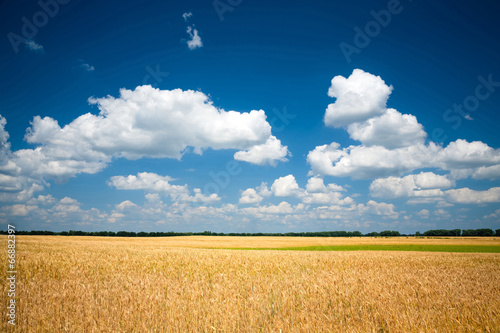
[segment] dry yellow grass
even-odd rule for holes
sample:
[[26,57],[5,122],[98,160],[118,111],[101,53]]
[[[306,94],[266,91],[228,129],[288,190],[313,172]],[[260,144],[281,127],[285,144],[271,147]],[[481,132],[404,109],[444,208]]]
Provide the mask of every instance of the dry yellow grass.
[[[225,242],[236,242],[237,247],[268,247],[322,245],[335,245],[339,242],[378,241],[389,242],[393,239],[286,239],[194,237],[190,238],[123,238],[20,236],[17,240],[18,274],[17,278],[18,302],[16,332],[280,332],[482,332],[500,332],[500,254],[404,252],[346,252],[244,251],[203,249],[191,247],[232,247]],[[0,269],[6,273],[6,251],[1,250]],[[1,304],[7,303],[6,283],[2,279]],[[1,331],[9,331],[3,315]],[[2,236],[0,244],[6,250],[6,239]]]

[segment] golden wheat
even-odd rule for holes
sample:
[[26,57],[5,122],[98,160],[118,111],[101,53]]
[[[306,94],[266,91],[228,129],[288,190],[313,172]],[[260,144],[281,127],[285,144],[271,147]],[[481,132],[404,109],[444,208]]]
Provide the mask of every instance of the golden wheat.
[[[257,243],[265,247],[348,244],[349,239],[224,238],[216,237],[142,238],[58,237],[54,236],[18,236],[17,241],[17,290],[18,302],[16,327],[12,331],[3,315],[1,331],[33,332],[322,332],[500,332],[500,254],[359,251],[353,252],[249,251],[193,248],[202,246],[211,247],[216,243],[220,246],[256,247]],[[1,303],[7,305],[7,285],[2,280]],[[7,272],[6,250],[2,250],[0,270]],[[390,242],[392,239],[364,240],[366,242]],[[6,249],[5,237],[1,237],[0,245]],[[441,244],[449,240],[437,240]]]

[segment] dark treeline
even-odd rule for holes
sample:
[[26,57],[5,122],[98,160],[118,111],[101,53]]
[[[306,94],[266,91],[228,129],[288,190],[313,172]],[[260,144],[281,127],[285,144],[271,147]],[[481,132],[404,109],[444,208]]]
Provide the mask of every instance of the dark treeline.
[[[118,237],[162,237],[185,236],[252,236],[307,237],[386,237],[409,236],[444,237],[471,236],[479,237],[496,236],[500,236],[500,228],[495,231],[491,229],[469,229],[465,230],[457,229],[450,230],[440,229],[435,230],[429,230],[423,233],[418,232],[415,234],[401,234],[397,231],[392,231],[388,230],[380,232],[372,232],[364,234],[358,231],[334,231],[312,232],[269,233],[218,233],[209,231],[199,232],[141,232],[117,231],[119,232],[107,231],[89,232],[72,230],[68,231],[57,232],[36,230],[28,231],[16,231],[16,235],[48,235],[71,236],[95,236]],[[1,230],[0,234],[7,234],[7,230]]]

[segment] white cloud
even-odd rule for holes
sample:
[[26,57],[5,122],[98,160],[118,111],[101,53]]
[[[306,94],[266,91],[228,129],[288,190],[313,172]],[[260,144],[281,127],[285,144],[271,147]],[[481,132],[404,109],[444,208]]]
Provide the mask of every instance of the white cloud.
[[452,217],[450,213],[447,211],[443,209],[436,209],[433,214],[436,218],[441,219],[450,219]]
[[287,175],[287,176],[276,179],[272,185],[271,190],[274,195],[278,197],[297,197],[301,195],[303,191],[299,187],[293,175]]
[[220,201],[220,197],[216,194],[204,195],[201,191],[201,189],[196,188],[193,190],[194,196],[191,195],[187,185],[173,185],[169,183],[174,179],[167,176],[161,176],[155,173],[142,172],[136,175],[122,176],[114,176],[110,178],[108,185],[120,190],[140,190],[163,193],[169,196],[174,201],[179,202],[202,202],[207,203]]
[[430,214],[429,210],[425,209],[423,209],[416,213],[420,216],[420,217],[424,219],[428,219]]
[[80,64],[79,68],[80,68],[85,71],[89,71],[87,72],[93,71],[95,70],[94,66],[91,65],[86,63],[81,63],[83,64]]
[[455,171],[466,170],[468,175],[475,172],[476,178],[487,178],[486,175],[493,177],[497,171],[496,167],[487,168],[483,166],[499,163],[500,157],[500,150],[492,148],[481,142],[469,142],[460,139],[450,143],[445,149],[431,142],[426,145],[418,143],[410,146],[394,149],[390,149],[380,146],[367,147],[362,145],[339,149],[340,145],[336,143],[320,146],[309,152],[307,159],[312,169],[311,174],[318,175],[329,175],[343,177],[351,177],[355,179],[369,179],[384,176],[405,174],[419,168],[438,168],[449,171]]
[[185,21],[187,22],[187,19],[191,17],[192,17],[193,13],[192,15],[192,12],[184,12],[186,13],[182,13],[184,14],[182,15]]
[[115,208],[119,211],[124,211],[128,209],[137,207],[138,206],[129,200],[126,200],[115,206]]
[[264,214],[292,214],[294,211],[294,209],[290,203],[283,201],[277,205],[272,205],[272,204],[264,206],[252,207],[248,207],[240,209],[241,212],[245,214],[249,214],[260,217]]
[[375,197],[393,198],[410,197],[444,196],[441,190],[454,186],[454,182],[445,176],[435,174],[431,172],[420,172],[422,173],[409,175],[402,178],[396,177],[380,178],[373,181],[370,186],[370,194]]
[[339,144],[334,142],[329,145],[318,146],[308,154],[307,160],[311,167],[311,175],[327,175],[360,179],[371,179],[379,177],[398,176],[423,168],[435,168],[450,171],[451,177],[458,179],[471,177],[478,179],[500,179],[500,149],[494,149],[479,141],[469,142],[459,139],[443,147],[432,142],[425,144],[426,134],[414,115],[402,114],[396,110],[386,108],[386,102],[392,90],[381,78],[356,69],[348,79],[337,75],[333,80],[329,92],[330,97],[337,97],[337,101],[329,106],[325,114],[325,122],[326,126],[341,127],[346,126],[351,139],[360,141],[361,145],[341,148]]
[[328,106],[325,114],[324,121],[327,126],[340,127],[348,125],[352,123],[364,121],[374,116],[382,115],[385,112],[387,100],[392,90],[392,86],[388,87],[379,76],[375,76],[360,69],[355,69],[347,79],[341,76],[334,77],[331,82],[331,86],[328,91],[328,96],[336,98],[336,101]]
[[266,182],[262,182],[260,186],[256,188],[257,191],[260,196],[264,197],[268,197],[272,196],[272,191],[270,190],[269,189]]
[[268,164],[272,166],[276,166],[278,161],[285,162],[289,161],[286,157],[291,154],[290,153],[287,146],[282,146],[280,140],[273,136],[270,136],[264,144],[254,146],[246,151],[239,151],[234,154],[234,159],[247,162],[254,164],[260,165],[264,165]]
[[31,212],[37,209],[37,207],[36,206],[21,204],[14,204],[16,205],[6,206],[2,207],[2,211],[6,214],[12,216],[26,216]]
[[78,201],[69,197],[64,197],[64,198],[60,200],[61,205],[62,204],[69,205],[74,205],[78,203]]
[[256,190],[252,188],[249,188],[242,192],[239,201],[240,204],[250,204],[259,203],[263,200],[262,196],[258,194]]
[[347,129],[351,138],[360,141],[363,145],[368,146],[379,145],[391,149],[395,148],[406,147],[417,144],[423,144],[426,138],[426,134],[421,124],[419,124],[415,116],[401,113],[394,109],[388,109],[385,113],[380,116],[369,119],[364,122],[350,124]]
[[420,172],[419,174],[413,175],[416,187],[419,189],[441,189],[453,187],[455,182],[451,180],[446,176],[434,174],[433,172]]
[[349,205],[354,203],[354,200],[352,198],[348,197],[343,198],[343,196],[340,192],[334,191],[329,191],[325,193],[310,193],[306,192],[302,197],[303,203],[308,204],[318,204],[339,205]]
[[391,150],[381,146],[351,146],[347,148],[339,149],[339,144],[335,142],[329,145],[318,146],[312,151],[310,151],[307,157],[308,162],[311,166],[311,175],[328,175],[342,177],[351,177],[354,179],[370,179],[393,175],[399,175],[410,172],[416,169],[435,166],[436,154],[442,149],[433,143],[427,145],[419,144]]
[[475,170],[472,175],[472,178],[477,179],[484,179],[495,180],[500,178],[500,164],[496,165],[487,167],[482,166]]
[[42,206],[54,204],[56,202],[55,198],[51,195],[50,194],[48,195],[40,195],[36,198],[34,198],[30,199],[27,203],[31,205]]
[[445,193],[448,200],[453,203],[466,204],[474,204],[495,203],[500,202],[500,187],[494,187],[484,191],[478,191],[467,188],[453,189],[446,191]]
[[25,42],[25,44],[26,48],[30,50],[35,52],[44,53],[44,47],[33,40],[31,39],[27,39]]
[[307,185],[306,186],[306,190],[311,193],[316,193],[318,192],[323,193],[327,191],[327,189],[322,178],[316,177],[311,177],[308,181]]
[[335,184],[331,184],[325,185],[322,179],[314,177],[309,179],[305,190],[299,187],[294,176],[292,174],[276,179],[271,187],[272,194],[277,197],[293,197],[300,198],[304,204],[313,204],[348,205],[354,203],[353,199],[349,197],[344,198],[342,193],[339,192],[344,190],[342,187]]
[[343,187],[333,183],[328,184],[328,186],[325,186],[324,181],[322,178],[318,177],[311,177],[308,181],[308,182],[306,186],[306,191],[309,193],[322,193],[340,191],[346,191]]
[[379,203],[372,200],[369,200],[366,205],[359,205],[358,208],[361,212],[379,216],[384,216],[388,218],[395,219],[399,218],[399,213],[395,211],[395,206],[392,204],[383,203],[383,202]]
[[492,219],[496,219],[500,218],[500,209],[496,209],[494,213],[487,215],[486,214],[483,218],[487,219],[494,218]]
[[187,32],[190,37],[190,38],[187,42],[188,48],[191,50],[193,50],[197,48],[201,48],[203,45],[201,38],[198,33],[198,30],[188,25]]
[[[242,113],[235,111],[227,111],[214,107],[208,96],[200,92],[179,90],[161,90],[146,86],[141,86],[133,90],[122,89],[118,98],[110,97],[88,99],[89,103],[97,106],[101,112],[97,115],[87,113],[77,118],[62,128],[57,121],[49,117],[42,118],[36,115],[27,131],[25,139],[28,143],[40,145],[34,149],[23,149],[11,153],[7,133],[4,128],[6,121],[0,116],[0,173],[4,174],[0,180],[0,186],[19,186],[24,183],[23,189],[29,188],[33,182],[41,184],[46,177],[62,182],[79,173],[97,173],[107,166],[114,158],[126,158],[132,160],[144,157],[155,158],[180,158],[189,151],[200,154],[206,149],[233,149],[242,150],[242,154],[236,155],[240,159],[251,163],[276,165],[276,161],[285,161],[288,150],[280,145],[280,141],[271,135],[271,127],[267,121],[264,110]],[[22,181],[16,177],[26,177]]]
[[462,139],[457,140],[449,143],[447,147],[440,151],[438,159],[440,166],[444,169],[449,170],[456,169],[477,168],[494,165],[495,164],[500,164],[500,149],[494,149],[482,142],[478,141],[468,142]]

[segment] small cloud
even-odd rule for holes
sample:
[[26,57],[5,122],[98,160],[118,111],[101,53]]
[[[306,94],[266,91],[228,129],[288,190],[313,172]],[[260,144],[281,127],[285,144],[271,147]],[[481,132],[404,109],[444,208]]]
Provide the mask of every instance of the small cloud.
[[78,65],[72,69],[78,69],[82,70],[86,72],[91,72],[95,70],[95,68],[94,66],[87,63],[83,60],[82,59],[78,59]]
[[25,42],[25,44],[26,48],[32,51],[37,52],[44,53],[44,47],[33,40],[31,39],[27,39]]
[[[198,30],[194,28],[194,25],[192,25],[187,27],[187,33],[191,39],[187,40],[187,44],[190,50],[193,50],[197,48],[201,48],[203,45],[201,38],[198,33]],[[186,23],[187,22],[189,18],[193,16],[192,12],[186,12],[182,15],[184,19]]]
[[192,17],[193,13],[192,15],[192,12],[187,12],[182,15],[185,21],[187,22],[187,19],[191,17]]
[[83,63],[85,64],[81,64],[79,67],[86,71],[91,72],[89,71],[93,71],[95,70],[94,66],[90,65],[91,64]]
[[188,35],[192,38],[186,42],[190,50],[193,50],[197,48],[201,48],[203,45],[203,44],[199,35],[197,29],[195,29],[190,26],[188,26],[187,31]]
[[465,119],[469,120],[473,120],[473,118],[469,115],[467,115],[466,114]]

